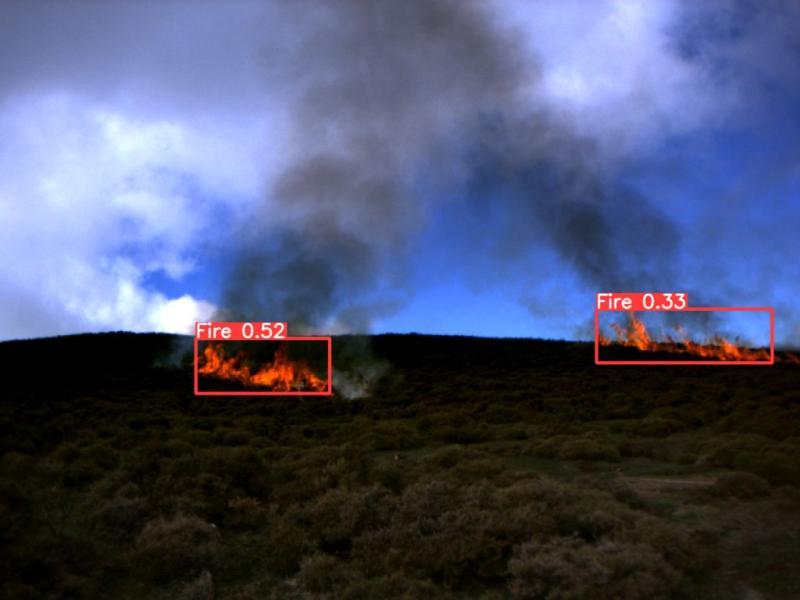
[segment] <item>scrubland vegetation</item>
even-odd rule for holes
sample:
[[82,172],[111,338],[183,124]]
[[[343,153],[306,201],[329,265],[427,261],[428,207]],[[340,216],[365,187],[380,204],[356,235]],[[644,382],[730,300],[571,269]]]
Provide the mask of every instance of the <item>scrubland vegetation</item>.
[[[371,340],[372,356],[390,365],[368,398],[197,398],[192,395],[191,369],[172,361],[179,339],[155,335],[106,334],[0,344],[4,389],[0,413],[0,596],[4,598],[492,598],[800,598],[800,367],[755,367],[603,368],[594,366],[589,344],[414,336],[377,336]],[[344,355],[361,340],[338,338],[333,351]]]

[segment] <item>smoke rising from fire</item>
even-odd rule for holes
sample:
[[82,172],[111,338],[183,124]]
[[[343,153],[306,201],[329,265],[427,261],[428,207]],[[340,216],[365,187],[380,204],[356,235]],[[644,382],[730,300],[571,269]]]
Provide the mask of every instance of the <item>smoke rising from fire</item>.
[[[276,180],[266,201],[238,252],[223,304],[233,315],[250,318],[269,315],[289,321],[294,330],[367,330],[374,314],[402,300],[407,241],[424,222],[426,208],[414,192],[413,172],[425,161],[435,159],[435,146],[441,137],[454,134],[478,114],[509,105],[519,81],[512,39],[499,36],[487,22],[489,16],[472,3],[443,1],[379,2],[305,0],[276,6],[275,18],[285,25],[284,38],[273,47],[268,58],[269,77],[290,86],[292,139],[286,168]],[[388,279],[395,289],[376,296],[377,281]]]
[[[538,84],[538,67],[533,57],[523,51],[518,32],[497,20],[481,3],[445,0],[408,2],[343,0],[331,3],[305,0],[276,7],[275,17],[285,28],[267,58],[269,78],[290,84],[292,139],[286,162],[257,218],[242,234],[222,306],[230,315],[243,318],[274,318],[289,321],[295,330],[368,330],[373,317],[397,305],[410,292],[403,286],[408,244],[425,225],[430,214],[444,206],[456,220],[482,211],[491,202],[490,217],[481,221],[475,244],[508,264],[521,260],[532,245],[549,244],[584,281],[602,290],[670,285],[669,255],[677,244],[677,229],[644,199],[613,181],[595,144],[531,100]],[[439,190],[437,197],[419,192],[418,180],[424,177]],[[395,283],[391,289],[380,289],[376,281]]]
[[[10,0],[0,3],[0,101],[0,171],[0,253],[9,257],[0,286],[0,338],[113,329],[188,332],[193,321],[208,319],[216,309],[246,319],[291,321],[292,331],[410,331],[575,337],[592,337],[579,328],[597,289],[688,291],[694,305],[775,305],[778,345],[799,341],[796,275],[791,259],[798,227],[797,188],[798,78],[796,69],[800,6],[782,1],[690,0],[501,0],[461,1],[253,0],[195,5],[177,0],[152,3],[34,3]],[[512,304],[530,308],[530,319]]]

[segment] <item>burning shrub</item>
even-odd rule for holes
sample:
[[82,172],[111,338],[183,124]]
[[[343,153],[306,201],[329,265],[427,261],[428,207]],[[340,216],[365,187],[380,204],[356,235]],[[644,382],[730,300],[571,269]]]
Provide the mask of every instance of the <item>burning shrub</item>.
[[283,345],[279,346],[272,361],[251,369],[244,354],[240,353],[232,357],[227,357],[221,344],[211,344],[206,346],[201,352],[198,371],[201,377],[208,377],[238,383],[246,387],[262,387],[277,391],[292,391],[303,390],[318,391],[326,389],[328,382],[320,377],[303,361],[294,361],[289,358],[287,346]]
[[142,570],[155,580],[183,579],[195,574],[203,569],[212,568],[218,561],[221,547],[217,529],[212,525],[194,516],[179,514],[171,518],[160,517],[147,523],[135,541],[135,556]]

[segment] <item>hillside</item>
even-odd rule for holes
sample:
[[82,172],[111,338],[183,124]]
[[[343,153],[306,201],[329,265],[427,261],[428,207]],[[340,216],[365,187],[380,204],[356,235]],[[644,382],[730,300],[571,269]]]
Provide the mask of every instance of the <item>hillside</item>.
[[609,597],[797,598],[800,594],[800,367],[596,367],[590,343],[408,335],[334,338],[334,363],[341,367],[357,365],[379,376],[367,398],[195,398],[186,351],[192,340],[169,335],[114,333],[0,343],[3,389],[0,407],[0,596],[7,598],[70,597],[146,598],[468,598]]

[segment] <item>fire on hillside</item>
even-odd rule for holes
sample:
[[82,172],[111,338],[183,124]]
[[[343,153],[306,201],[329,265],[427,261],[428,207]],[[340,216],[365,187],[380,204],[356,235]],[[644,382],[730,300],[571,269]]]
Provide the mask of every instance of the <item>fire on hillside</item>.
[[[685,329],[680,326],[675,327],[676,336],[666,335],[657,340],[648,330],[645,324],[632,312],[628,312],[628,323],[624,326],[617,323],[610,324],[614,334],[613,338],[602,334],[598,335],[600,346],[611,346],[615,345],[633,348],[646,352],[657,352],[688,355],[689,357],[709,360],[730,361],[770,361],[770,351],[766,348],[750,348],[734,342],[720,335],[713,335],[702,343],[693,340]],[[777,360],[800,364],[800,356],[784,352]]]
[[327,382],[315,374],[311,368],[303,361],[289,359],[285,344],[280,346],[271,361],[254,368],[250,368],[246,355],[241,352],[227,358],[221,344],[212,343],[203,348],[198,367],[199,375],[220,380],[234,381],[248,388],[265,388],[274,391],[322,391],[326,389]]

